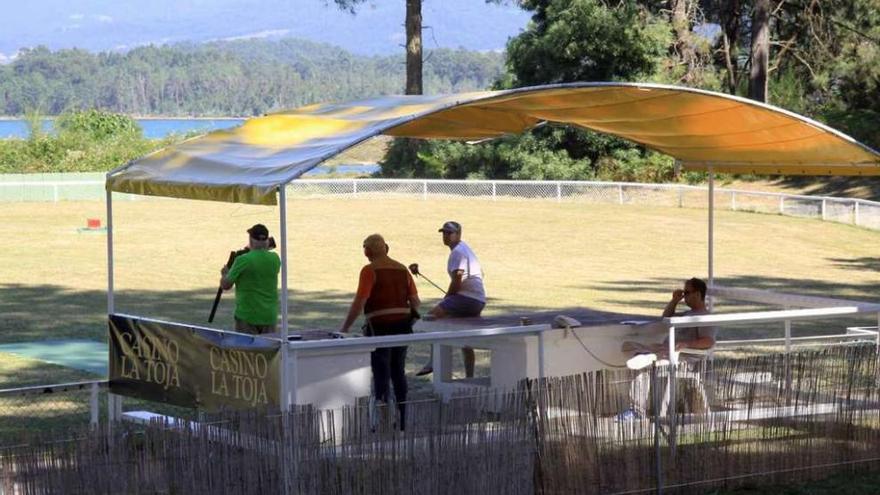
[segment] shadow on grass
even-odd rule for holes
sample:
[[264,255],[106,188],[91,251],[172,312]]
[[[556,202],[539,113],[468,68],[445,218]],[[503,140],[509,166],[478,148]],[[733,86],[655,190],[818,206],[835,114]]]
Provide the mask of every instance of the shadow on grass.
[[873,258],[869,257],[864,257],[860,258],[851,259],[841,258],[833,258],[829,260],[838,267],[860,271],[867,270],[880,272],[880,257]]
[[876,201],[880,200],[880,181],[873,177],[860,178],[846,177],[824,177],[820,178],[812,177],[789,176],[776,179],[772,182],[778,186],[805,190],[805,194],[841,197],[857,197]]

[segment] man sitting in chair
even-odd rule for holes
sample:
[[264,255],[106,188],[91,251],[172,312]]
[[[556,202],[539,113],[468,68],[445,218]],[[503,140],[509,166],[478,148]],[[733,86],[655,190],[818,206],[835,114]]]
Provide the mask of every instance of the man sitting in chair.
[[[684,281],[684,289],[676,289],[663,312],[663,317],[705,315],[710,313],[705,303],[707,284],[697,277]],[[659,359],[669,359],[668,338],[662,343],[647,345],[630,341],[624,342],[621,351],[635,354],[627,362],[627,367],[636,370],[645,368]],[[694,327],[676,330],[676,351],[691,350],[709,351],[715,346],[717,329],[713,327]],[[618,419],[635,419],[646,412],[650,379],[648,373],[641,373],[633,381],[630,393],[633,406],[627,410],[618,415]],[[683,300],[690,309],[683,312],[676,312],[677,306]]]
[[[671,300],[667,304],[663,312],[663,317],[705,315],[710,313],[705,303],[707,288],[706,282],[698,278],[692,278],[684,282],[684,288],[674,290]],[[635,354],[626,364],[631,369],[640,369],[650,364],[657,359],[668,359],[668,339],[661,343],[648,345],[629,341],[623,343],[622,352],[631,352]],[[676,330],[676,351],[684,349],[711,350],[715,345],[716,327],[695,327]],[[677,306],[683,300],[690,309],[683,312],[676,312]]]

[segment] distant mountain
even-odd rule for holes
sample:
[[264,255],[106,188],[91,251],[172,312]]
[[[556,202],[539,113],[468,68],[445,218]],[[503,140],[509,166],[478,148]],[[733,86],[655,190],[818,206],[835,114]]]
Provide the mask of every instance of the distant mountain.
[[[400,53],[405,37],[404,28],[405,0],[373,0],[360,5],[355,15],[341,11],[329,0],[42,0],[29,2],[2,0],[0,7],[0,63],[6,62],[22,48],[43,45],[53,49],[79,47],[90,51],[125,50],[138,46],[188,42],[199,43],[220,40],[293,37],[332,44],[356,54],[381,55]],[[462,48],[479,51],[502,50],[508,38],[519,33],[527,25],[529,14],[514,6],[486,4],[484,0],[423,0],[424,48]]]

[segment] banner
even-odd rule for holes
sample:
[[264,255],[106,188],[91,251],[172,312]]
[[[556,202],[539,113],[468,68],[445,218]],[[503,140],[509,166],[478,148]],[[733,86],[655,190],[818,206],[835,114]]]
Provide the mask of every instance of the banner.
[[203,328],[124,315],[113,314],[109,318],[109,386],[112,393],[209,411],[224,409],[275,408],[279,407],[280,357],[280,342],[256,336],[228,333]]

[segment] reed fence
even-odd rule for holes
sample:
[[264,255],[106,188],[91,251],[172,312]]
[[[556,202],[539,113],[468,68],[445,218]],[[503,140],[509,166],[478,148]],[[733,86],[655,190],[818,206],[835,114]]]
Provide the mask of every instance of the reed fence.
[[[394,408],[373,410],[366,403],[338,410],[317,410],[303,406],[287,414],[268,411],[229,412],[203,417],[201,422],[167,419],[146,424],[116,423],[95,428],[70,429],[63,435],[34,432],[18,444],[0,449],[0,485],[3,493],[26,494],[69,493],[270,493],[361,494],[384,493],[468,494],[509,493],[704,493],[708,490],[742,485],[802,481],[848,470],[876,468],[880,462],[880,411],[878,353],[874,344],[851,344],[785,354],[718,358],[639,371],[613,370],[523,382],[518,389],[505,393],[460,395],[448,401],[430,400],[408,402],[406,430],[400,432]],[[633,390],[644,384],[651,399],[640,415],[623,420],[618,413],[634,406]],[[664,392],[672,383],[679,389],[673,404],[664,404]]]

